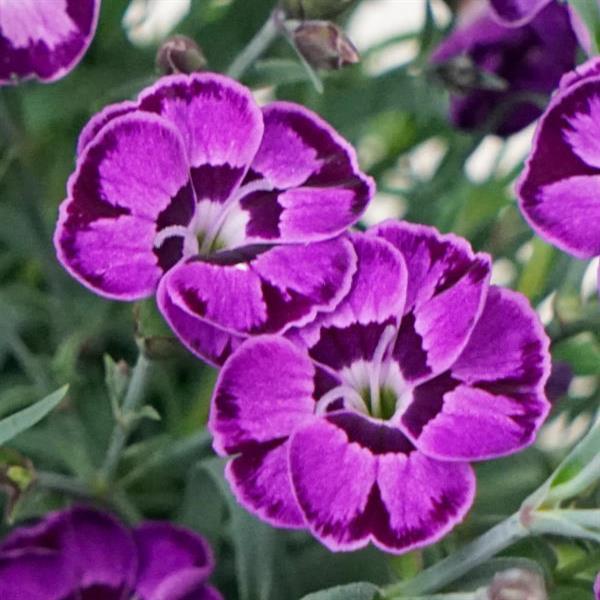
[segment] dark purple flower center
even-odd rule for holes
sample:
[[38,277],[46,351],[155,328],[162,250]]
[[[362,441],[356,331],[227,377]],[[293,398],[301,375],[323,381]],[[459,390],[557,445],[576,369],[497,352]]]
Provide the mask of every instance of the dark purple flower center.
[[[217,201],[211,198],[202,198],[195,192],[196,199],[194,212],[187,224],[180,223],[170,224],[158,229],[154,243],[156,250],[165,247],[174,238],[181,239],[181,258],[188,258],[194,256],[209,256],[222,250],[233,249],[244,245],[246,237],[245,231],[249,213],[241,209],[240,202],[243,198],[257,191],[271,191],[274,187],[265,179],[255,179],[242,185],[232,192],[230,196],[223,201]],[[176,197],[173,202],[178,202]]]

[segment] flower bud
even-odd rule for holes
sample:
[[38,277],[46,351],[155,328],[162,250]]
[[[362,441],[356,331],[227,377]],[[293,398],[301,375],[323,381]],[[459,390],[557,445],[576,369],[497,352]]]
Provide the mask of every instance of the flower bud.
[[357,0],[284,0],[283,7],[285,12],[288,17],[300,19],[328,19],[336,17],[352,5]]
[[317,69],[339,69],[347,65],[358,63],[360,59],[357,50],[346,34],[336,25],[328,21],[305,21],[293,33],[293,38],[296,48],[311,66]]
[[207,63],[206,59],[201,49],[195,41],[183,35],[174,35],[166,40],[158,50],[156,58],[156,64],[159,71],[163,74],[173,74],[180,73],[187,74],[203,70]]
[[488,596],[490,600],[547,600],[548,596],[545,587],[543,577],[538,573],[529,570],[518,568],[514,568],[502,572],[495,575],[488,589]]

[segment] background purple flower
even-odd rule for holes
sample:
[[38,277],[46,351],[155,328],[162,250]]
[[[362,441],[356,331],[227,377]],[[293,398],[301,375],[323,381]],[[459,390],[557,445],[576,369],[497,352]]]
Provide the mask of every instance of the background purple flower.
[[520,294],[489,286],[490,265],[488,256],[474,253],[463,239],[438,233],[434,228],[388,221],[367,233],[351,235],[359,262],[350,293],[334,311],[320,316],[310,325],[290,331],[287,337],[261,336],[243,343],[224,364],[214,393],[210,424],[219,454],[236,456],[228,465],[227,476],[237,497],[247,509],[274,525],[307,529],[332,550],[351,550],[372,542],[390,552],[402,552],[437,541],[464,517],[473,500],[476,479],[467,461],[487,459],[511,453],[531,443],[549,408],[543,389],[549,373],[548,341],[534,312]]
[[536,14],[547,5],[554,0],[489,0],[494,16],[498,21],[507,26],[520,26],[525,24],[535,17]]
[[517,189],[521,209],[528,222],[541,237],[565,251],[579,258],[589,258],[600,255],[600,142],[600,60],[594,58],[563,78],[560,88],[540,121],[534,139],[532,151]]
[[78,507],[49,514],[37,525],[15,529],[0,545],[0,586],[3,600],[120,600],[133,596],[142,600],[221,600],[221,595],[205,582],[213,569],[212,553],[204,540],[193,532],[167,523],[147,522],[130,531],[108,514],[91,508]]
[[36,78],[45,82],[51,82],[64,76],[80,61],[91,42],[95,32],[101,0],[3,0],[0,5],[0,84],[12,83],[21,79]]
[[596,600],[600,600],[600,573],[596,578],[594,586],[594,592]]
[[484,6],[478,7],[475,13],[468,16],[448,38],[441,43],[432,56],[432,61],[441,63],[466,55],[477,68],[494,75],[505,82],[506,90],[483,89],[476,85],[470,90],[453,96],[451,103],[451,119],[459,128],[472,129],[493,125],[493,131],[501,135],[509,135],[525,127],[539,116],[542,110],[536,102],[517,95],[535,94],[548,95],[554,90],[563,74],[574,67],[577,45],[570,23],[567,8],[556,3],[552,3],[542,10],[526,25],[519,27],[506,27],[496,21],[490,9]]
[[74,277],[99,294],[122,300],[138,300],[158,292],[159,308],[188,348],[211,362],[220,363],[240,340],[251,334],[276,332],[310,321],[319,311],[332,309],[348,290],[356,260],[351,244],[338,235],[359,219],[373,193],[372,181],[360,172],[353,148],[317,115],[293,103],[275,102],[260,110],[247,88],[219,75],[169,76],[143,92],[137,101],[111,105],[91,120],[80,136],[78,166],[69,183],[69,196],[62,206],[55,238],[59,259]]

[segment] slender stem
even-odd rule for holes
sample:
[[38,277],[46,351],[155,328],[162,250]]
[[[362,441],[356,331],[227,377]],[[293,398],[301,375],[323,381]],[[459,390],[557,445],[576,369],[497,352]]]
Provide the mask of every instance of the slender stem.
[[121,410],[116,422],[106,456],[100,472],[100,481],[108,483],[113,479],[116,470],[123,450],[126,444],[132,428],[131,418],[135,412],[141,405],[146,384],[150,370],[150,362],[140,351]]
[[473,541],[433,566],[423,571],[412,579],[386,588],[386,598],[392,598],[400,594],[415,595],[436,591],[465,574],[475,567],[509,546],[528,535],[528,531],[521,522],[518,512],[503,521]]
[[66,495],[82,498],[90,498],[92,494],[86,485],[80,481],[72,477],[58,473],[42,471],[36,471],[36,485],[50,491],[62,493]]
[[51,389],[52,384],[47,375],[44,367],[39,360],[29,349],[16,332],[12,331],[5,335],[12,353],[17,360],[28,377],[42,393],[46,393]]
[[277,20],[277,8],[269,16],[267,20],[264,24],[240,54],[234,59],[226,74],[235,79],[240,79],[248,69],[269,47],[279,34],[279,28]]
[[207,429],[197,434],[170,443],[167,448],[158,452],[154,453],[144,462],[140,464],[125,475],[118,481],[118,488],[123,489],[133,484],[143,477],[149,472],[164,465],[172,463],[178,463],[191,457],[196,457],[204,452],[210,445],[211,437]]

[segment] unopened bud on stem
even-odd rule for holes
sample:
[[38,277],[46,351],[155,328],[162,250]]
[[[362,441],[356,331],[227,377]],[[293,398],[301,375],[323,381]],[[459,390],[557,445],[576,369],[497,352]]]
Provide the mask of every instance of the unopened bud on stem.
[[490,600],[547,600],[547,594],[542,576],[538,573],[529,570],[518,568],[513,568],[496,574],[488,589],[488,596]]
[[292,33],[295,46],[300,53],[311,66],[317,69],[339,69],[345,66],[358,63],[360,59],[358,52],[346,34],[336,25],[328,21],[305,21]]
[[357,1],[355,0],[283,0],[283,9],[288,17],[299,19],[330,19],[336,17]]
[[195,41],[183,35],[174,35],[166,40],[158,50],[156,58],[156,64],[159,71],[163,74],[173,74],[180,73],[187,74],[203,70],[207,63],[206,59],[201,49]]

